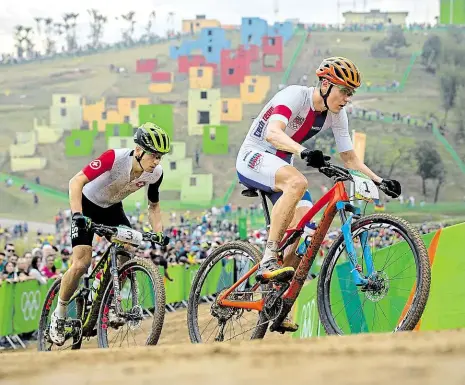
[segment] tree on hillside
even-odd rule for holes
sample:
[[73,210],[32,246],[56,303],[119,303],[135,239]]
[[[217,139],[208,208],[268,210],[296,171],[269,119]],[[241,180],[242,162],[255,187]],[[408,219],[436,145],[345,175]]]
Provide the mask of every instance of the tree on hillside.
[[455,105],[457,94],[458,89],[464,84],[464,79],[460,71],[457,67],[449,65],[442,65],[439,78],[440,82],[441,100],[442,98],[443,107],[445,111],[444,124],[448,123],[447,122],[447,117],[449,112]]
[[454,111],[458,119],[457,120],[458,124],[457,129],[455,136],[456,143],[462,145],[465,143],[465,107],[464,109],[465,103],[465,86],[461,86],[457,91],[456,102],[456,106]]
[[441,45],[441,39],[436,35],[430,35],[423,45],[421,58],[422,64],[426,67],[426,71],[434,74],[437,70],[439,66],[442,46]]
[[99,48],[102,44],[101,43],[101,39],[103,36],[104,25],[108,21],[107,17],[102,15],[97,9],[88,9],[87,11],[90,17],[90,23],[91,33],[88,38],[91,38],[91,43],[88,45],[92,48],[95,49]]
[[370,49],[371,54],[373,57],[380,58],[393,57],[398,58],[399,56],[398,52],[400,48],[408,46],[404,33],[403,29],[399,26],[391,26],[388,31],[387,37],[379,41],[373,43]]
[[156,13],[157,12],[153,11],[149,14],[147,23],[145,28],[145,32],[143,36],[141,38],[142,41],[149,42],[153,40],[154,36],[152,29],[156,19]]
[[387,145],[379,142],[374,146],[367,147],[365,158],[365,162],[373,171],[379,175],[382,175],[388,178],[392,177],[398,172],[402,165],[407,165],[411,163],[412,159],[412,143],[406,140],[402,137],[395,137],[393,141]]
[[76,30],[77,22],[77,18],[79,17],[79,13],[66,13],[62,15],[63,21],[63,26],[66,37],[67,51],[70,52],[76,51],[78,47],[77,42]]
[[45,38],[45,54],[47,55],[51,55],[55,53],[56,51],[56,42],[54,38],[55,32],[53,20],[52,18],[45,18],[44,20],[45,26],[44,30]]
[[422,179],[422,190],[425,197],[427,196],[426,183],[427,179],[437,180],[437,185],[435,195],[435,203],[439,195],[440,186],[444,183],[446,173],[445,168],[440,155],[435,148],[433,143],[424,141],[419,144],[415,150],[415,156],[418,166],[417,173]]
[[15,46],[16,50],[16,54],[19,59],[22,59],[24,55],[24,38],[23,31],[24,27],[21,25],[16,25],[14,29],[14,37],[16,42]]
[[[134,19],[135,15],[135,11],[130,11],[126,14],[121,14],[121,18],[128,23],[127,27],[122,29],[122,40],[124,45],[129,46],[134,44],[133,36],[134,32],[134,27],[136,23]],[[118,17],[115,18],[118,19]]]

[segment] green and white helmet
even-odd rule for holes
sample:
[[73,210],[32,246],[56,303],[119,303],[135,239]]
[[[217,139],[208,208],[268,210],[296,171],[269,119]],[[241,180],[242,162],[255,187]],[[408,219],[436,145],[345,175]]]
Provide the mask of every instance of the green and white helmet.
[[137,130],[134,136],[134,142],[140,146],[145,152],[150,153],[158,153],[165,154],[170,151],[170,139],[166,132],[160,127],[153,123],[147,122],[140,126]]

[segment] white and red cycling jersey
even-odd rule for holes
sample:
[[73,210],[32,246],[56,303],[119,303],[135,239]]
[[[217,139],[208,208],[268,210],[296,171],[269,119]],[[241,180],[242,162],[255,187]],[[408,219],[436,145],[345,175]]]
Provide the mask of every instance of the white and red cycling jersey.
[[270,121],[279,120],[286,124],[285,133],[295,141],[299,143],[302,143],[328,128],[332,129],[335,139],[338,152],[344,152],[353,149],[353,145],[349,134],[347,114],[343,107],[339,113],[333,113],[329,111],[325,111],[321,113],[314,110],[313,102],[312,98],[314,87],[310,87],[295,85],[291,85],[278,92],[264,107],[258,116],[254,120],[242,145],[242,148],[246,147],[264,151],[274,154],[280,158],[288,160],[292,154],[277,149],[271,144],[265,140],[268,125]]
[[159,201],[159,187],[163,178],[163,173],[162,166],[158,165],[152,172],[144,172],[137,178],[130,180],[134,150],[130,149],[113,149],[107,151],[84,167],[82,171],[90,181],[83,187],[83,195],[90,201],[99,207],[106,208],[123,201],[129,195],[135,192],[144,186],[148,186],[148,197],[150,201],[155,203]]

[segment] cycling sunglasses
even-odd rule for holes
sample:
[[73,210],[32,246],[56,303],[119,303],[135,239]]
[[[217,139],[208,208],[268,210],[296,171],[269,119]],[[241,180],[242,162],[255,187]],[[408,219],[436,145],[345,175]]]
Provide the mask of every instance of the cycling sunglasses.
[[345,95],[349,97],[353,96],[355,94],[355,90],[351,88],[340,85],[333,85],[336,87]]

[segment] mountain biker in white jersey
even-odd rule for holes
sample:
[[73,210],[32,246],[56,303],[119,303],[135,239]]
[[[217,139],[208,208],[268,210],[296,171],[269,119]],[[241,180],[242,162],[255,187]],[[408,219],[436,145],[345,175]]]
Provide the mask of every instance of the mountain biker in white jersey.
[[111,226],[118,226],[122,225],[131,227],[129,221],[124,212],[122,202],[126,197],[144,186],[148,185],[148,218],[154,232],[158,234],[160,242],[164,239],[159,201],[159,188],[163,178],[163,171],[160,162],[162,156],[170,151],[170,139],[164,130],[152,123],[146,123],[138,128],[134,136],[135,149],[124,149],[108,150],[99,157],[91,162],[72,178],[69,184],[70,204],[72,213],[71,238],[73,249],[73,262],[62,278],[57,306],[51,317],[50,332],[50,338],[56,345],[63,345],[65,341],[65,323],[68,301],[77,288],[81,277],[87,272],[91,262],[93,233],[88,229],[91,222]]
[[[331,57],[323,60],[316,72],[319,81],[316,87],[291,85],[278,92],[265,106],[253,123],[239,151],[236,163],[236,168],[240,182],[247,187],[265,191],[273,204],[269,233],[264,255],[256,275],[257,280],[262,282],[273,281],[283,282],[291,280],[300,260],[295,254],[298,240],[286,249],[282,267],[278,262],[277,255],[278,244],[287,229],[295,226],[312,205],[310,193],[307,191],[308,181],[293,165],[293,159],[295,154],[312,167],[321,168],[327,159],[320,150],[311,151],[301,144],[325,129],[331,128],[335,138],[337,149],[346,168],[358,170],[369,176],[375,183],[384,185],[393,198],[401,194],[401,185],[397,180],[382,179],[371,170],[357,157],[349,134],[347,113],[344,108],[361,83],[359,70],[352,61],[342,57]],[[298,326],[287,317],[282,324],[279,331],[296,331]]]

